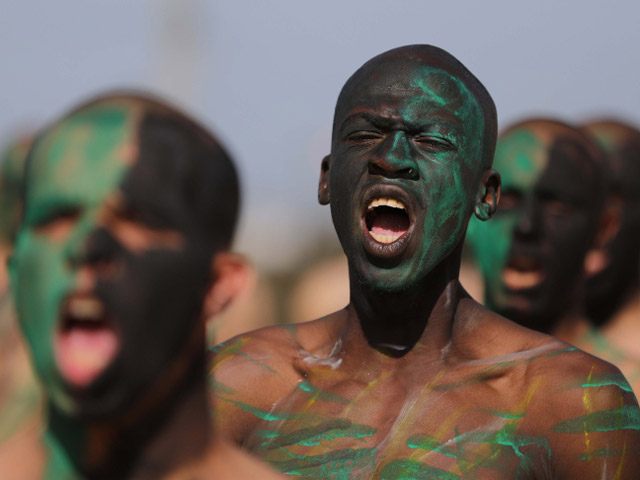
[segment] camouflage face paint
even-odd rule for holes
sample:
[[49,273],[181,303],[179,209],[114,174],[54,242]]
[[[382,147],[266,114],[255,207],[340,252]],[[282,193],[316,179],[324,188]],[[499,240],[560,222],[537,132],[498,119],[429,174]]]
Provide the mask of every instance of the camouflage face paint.
[[491,221],[483,223],[474,220],[470,226],[468,238],[485,280],[487,305],[505,316],[531,328],[549,332],[555,322],[572,307],[575,297],[575,290],[582,276],[583,259],[596,232],[602,185],[588,151],[577,136],[554,122],[537,121],[513,128],[500,137],[496,151],[494,166],[502,175],[502,196],[498,211]]
[[[349,260],[351,274],[361,282],[377,290],[401,291],[415,284],[452,252],[463,237],[469,215],[473,209],[482,172],[482,144],[476,140],[482,138],[484,125],[482,112],[477,100],[458,78],[441,69],[419,65],[403,60],[389,60],[385,68],[380,68],[364,78],[351,88],[336,112],[334,135],[330,164],[330,191],[332,216],[337,233]],[[399,235],[399,239],[389,244],[388,239]],[[401,202],[400,209],[393,201]]]
[[[172,122],[161,115],[145,113],[140,105],[123,100],[103,103],[79,111],[55,127],[37,142],[29,169],[25,216],[11,268],[20,320],[32,352],[34,365],[54,406],[65,414],[91,418],[114,414],[128,408],[177,363],[183,369],[203,361],[202,344],[193,341],[193,331],[200,331],[200,311],[211,273],[210,261],[215,243],[205,237],[184,190],[194,166],[180,161],[180,138],[172,137],[166,124]],[[99,328],[86,328],[89,316]],[[200,368],[188,370],[192,375],[202,373]],[[182,382],[191,376],[169,381]]]

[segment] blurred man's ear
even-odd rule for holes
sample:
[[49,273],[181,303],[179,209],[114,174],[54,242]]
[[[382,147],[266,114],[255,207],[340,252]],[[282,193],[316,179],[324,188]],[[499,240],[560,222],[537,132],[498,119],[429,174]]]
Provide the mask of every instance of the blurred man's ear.
[[495,170],[491,169],[487,169],[483,174],[482,181],[476,201],[474,212],[475,216],[480,220],[485,221],[490,219],[494,214],[497,208],[499,202],[501,190],[501,178],[499,173]]
[[585,256],[584,265],[585,274],[588,277],[595,275],[605,268],[609,263],[610,259],[609,254],[609,246],[618,233],[620,228],[622,209],[621,203],[617,200],[611,199],[607,203],[600,216],[598,223],[598,229],[592,246]]
[[330,162],[330,156],[328,155],[323,158],[321,165],[321,170],[318,191],[318,200],[321,205],[325,205],[329,204],[330,200],[329,176]]
[[217,315],[224,311],[248,286],[251,274],[251,268],[244,257],[238,254],[230,252],[221,252],[216,255],[212,262],[213,276],[214,280],[205,299],[204,312],[205,318],[209,318]]

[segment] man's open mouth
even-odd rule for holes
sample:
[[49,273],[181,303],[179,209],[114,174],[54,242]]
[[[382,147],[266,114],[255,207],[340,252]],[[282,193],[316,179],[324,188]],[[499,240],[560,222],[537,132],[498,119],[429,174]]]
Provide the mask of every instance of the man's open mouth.
[[112,323],[108,318],[105,306],[101,300],[96,297],[87,295],[71,295],[64,304],[61,313],[61,321],[55,337],[55,355],[58,368],[64,379],[71,384],[77,387],[85,387],[95,380],[107,367],[112,361],[116,355],[119,347],[119,339]]
[[528,255],[519,254],[511,256],[505,268],[502,273],[502,282],[508,289],[513,291],[530,289],[540,286],[545,279],[545,272],[539,260],[535,257]]
[[384,244],[390,244],[395,242],[408,233],[410,225],[410,220],[403,203],[397,200],[390,198],[375,198],[368,203],[365,219],[367,230],[373,239],[378,242]]

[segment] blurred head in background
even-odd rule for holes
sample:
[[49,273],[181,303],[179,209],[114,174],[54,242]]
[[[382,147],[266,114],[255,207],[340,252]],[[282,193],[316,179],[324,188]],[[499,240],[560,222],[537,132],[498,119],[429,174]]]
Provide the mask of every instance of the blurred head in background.
[[586,313],[597,326],[603,324],[635,294],[640,286],[639,276],[640,260],[640,131],[626,123],[611,119],[596,119],[584,125],[582,129],[594,138],[605,154],[606,165],[609,169],[611,200],[620,210],[619,229],[603,250],[603,268],[598,272],[587,279],[586,290]]
[[580,295],[584,274],[583,266],[586,254],[592,247],[598,235],[606,189],[602,165],[601,153],[595,144],[582,132],[564,123],[551,119],[531,119],[510,126],[499,137],[493,166],[502,175],[502,197],[494,219],[484,223],[474,222],[470,225],[468,238],[485,282],[485,300],[487,305],[499,313],[525,326],[551,334],[559,320],[572,311]]

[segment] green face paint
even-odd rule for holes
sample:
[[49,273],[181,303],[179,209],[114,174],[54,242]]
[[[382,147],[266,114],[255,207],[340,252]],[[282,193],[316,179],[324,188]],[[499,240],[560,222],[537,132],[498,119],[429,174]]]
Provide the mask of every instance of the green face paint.
[[[69,411],[73,406],[61,379],[54,352],[54,339],[64,297],[75,286],[76,278],[70,267],[73,256],[82,245],[90,231],[95,228],[99,207],[106,197],[113,194],[127,167],[122,160],[121,150],[126,143],[130,129],[131,112],[127,107],[89,109],[61,123],[39,142],[32,155],[23,224],[18,236],[14,256],[11,262],[11,273],[19,319],[31,351],[35,369],[51,398],[62,411]],[[67,228],[64,213],[82,206],[84,213],[71,230]],[[50,222],[53,218],[61,218],[56,231]]]
[[583,274],[583,259],[595,234],[600,205],[594,200],[602,194],[602,179],[586,140],[575,129],[553,121],[538,120],[516,126],[500,136],[493,165],[502,175],[502,197],[497,212],[491,221],[481,223],[475,220],[471,222],[467,237],[485,281],[485,299],[487,306],[525,326],[549,333],[554,323],[573,305],[575,288]]
[[512,242],[512,233],[519,220],[519,212],[512,208],[503,207],[513,200],[509,197],[519,195],[521,191],[530,191],[534,186],[542,170],[546,167],[547,161],[544,144],[535,134],[526,130],[520,130],[502,136],[497,144],[493,167],[500,172],[502,181],[502,197],[496,217],[485,223],[473,217],[469,224],[467,239],[473,250],[475,258],[482,273],[485,285],[487,306],[493,309],[505,303],[501,276],[507,262]]
[[[336,112],[334,136],[330,168],[331,211],[336,230],[349,260],[351,272],[362,282],[378,290],[402,291],[420,280],[453,251],[463,237],[469,216],[473,208],[480,179],[484,169],[481,158],[484,123],[482,112],[477,100],[460,80],[441,69],[391,61],[389,67],[375,73],[375,82],[369,82],[367,76],[351,89]],[[403,208],[390,208],[387,199],[401,202]]]

